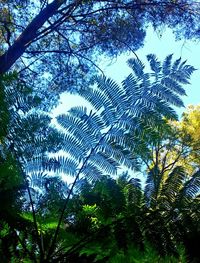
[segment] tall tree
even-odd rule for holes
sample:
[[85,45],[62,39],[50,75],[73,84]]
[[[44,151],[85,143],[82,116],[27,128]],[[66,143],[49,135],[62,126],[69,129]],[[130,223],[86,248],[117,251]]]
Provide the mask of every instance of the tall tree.
[[197,170],[199,166],[199,151],[200,153],[199,134],[199,106],[189,106],[186,112],[184,112],[182,117],[180,121],[173,121],[163,120],[158,129],[153,131],[147,132],[146,136],[144,136],[144,144],[141,144],[141,150],[139,147],[139,155],[142,161],[145,165],[149,172],[153,166],[158,167],[160,176],[163,177],[170,171],[177,166],[182,166],[188,174],[188,177]]

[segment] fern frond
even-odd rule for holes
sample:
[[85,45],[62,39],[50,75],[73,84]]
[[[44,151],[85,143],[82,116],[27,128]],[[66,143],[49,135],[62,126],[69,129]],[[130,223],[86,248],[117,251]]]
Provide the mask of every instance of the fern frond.
[[151,70],[156,73],[156,75],[161,71],[162,67],[161,68],[161,64],[158,60],[157,58],[154,54],[151,54],[147,55],[147,60],[149,61]]
[[160,83],[158,84],[156,84],[151,87],[151,92],[158,96],[157,97],[166,102],[168,102],[168,103],[178,107],[183,107],[184,105],[181,99],[169,89],[165,86],[164,86]]
[[101,119],[104,121],[106,127],[111,126],[109,125],[113,125],[113,124],[116,120],[116,115],[114,111],[112,106],[107,106],[106,109],[103,110],[100,114]]
[[[116,106],[117,110],[116,113],[118,114],[122,114],[127,107],[128,106],[127,104],[125,95],[123,89],[112,80],[108,78],[107,80],[105,77],[99,77],[96,79],[98,88],[105,94],[110,101],[111,104]],[[120,104],[119,102],[120,100]],[[107,111],[107,108],[106,109]]]
[[69,134],[65,134],[64,139],[62,145],[62,150],[69,153],[72,157],[80,161],[82,158],[87,152],[89,148],[85,146],[84,145],[82,142],[75,137]]
[[62,173],[67,174],[71,176],[75,176],[77,171],[78,165],[78,160],[73,159],[69,157],[59,156],[57,158],[53,158],[52,161],[52,166],[48,169],[51,171],[56,171]]
[[123,88],[125,92],[127,99],[130,104],[130,105],[134,105],[134,104],[140,96],[141,95],[140,86],[137,80],[133,74],[130,74],[122,83]]
[[147,177],[144,192],[144,194],[146,201],[147,206],[153,206],[157,205],[159,197],[161,192],[162,184],[161,184],[163,177],[158,167],[156,166],[154,166],[149,172],[148,170]]
[[162,73],[166,76],[170,74],[171,72],[171,65],[173,54],[171,54],[167,56],[164,61],[162,65]]
[[188,65],[181,66],[183,65],[179,66],[179,68],[172,72],[169,76],[171,78],[179,83],[184,84],[190,84],[189,79],[191,75],[195,70],[196,69],[192,66]]
[[100,168],[100,170],[106,174],[111,174],[116,175],[117,173],[117,169],[119,165],[116,161],[109,156],[108,156],[104,153],[96,153],[90,156],[90,158],[89,163],[96,164],[96,166]]
[[75,117],[69,114],[67,115],[62,114],[64,115],[59,115],[57,118],[58,123],[68,132],[73,135],[76,139],[84,144],[86,148],[90,149],[96,143],[97,139],[96,137],[92,136],[91,135],[91,131],[87,124],[84,120],[80,120],[80,119]]
[[145,67],[143,63],[138,59],[129,59],[127,62],[128,65],[133,71],[138,80],[142,79],[142,77],[144,73],[144,69]]
[[104,94],[99,90],[94,87],[92,88],[91,86],[91,88],[80,90],[79,95],[84,98],[94,107],[94,109],[98,111],[103,108],[105,109],[106,107],[110,105],[110,103],[108,99],[105,94]]
[[114,145],[112,146],[109,141],[107,142],[105,141],[101,143],[101,144],[98,148],[100,151],[114,159],[118,165],[125,165],[127,168],[134,169],[136,166],[137,161],[136,160],[133,156],[129,151],[127,153],[126,151],[121,149],[121,147]]
[[138,178],[131,178],[129,181],[130,184],[139,189],[141,189],[141,180]]
[[178,116],[174,109],[171,107],[170,107],[168,103],[163,101],[160,101],[160,102],[156,104],[155,111],[155,112],[159,112],[165,117],[168,119],[171,119],[178,120]]
[[181,192],[180,193],[179,200],[181,200],[185,203],[189,203],[199,194],[200,188],[200,171],[196,171],[191,177],[185,184]]
[[29,160],[26,161],[26,163],[24,163],[24,170],[27,174],[31,174],[35,172],[41,172],[49,168],[47,168],[47,167],[50,160],[51,159],[46,156],[35,156]]
[[82,174],[83,174],[85,178],[87,178],[88,181],[92,181],[101,180],[101,178],[103,178],[105,174],[104,174],[102,170],[94,164],[92,163],[88,163],[86,167],[83,169]]
[[179,66],[181,62],[181,56],[179,59],[175,60],[175,61],[172,66],[172,71],[176,71]]
[[153,197],[155,190],[156,184],[155,186],[155,181],[153,176],[153,172],[151,171],[149,171],[147,176],[144,192],[144,194],[146,201],[147,206],[150,206],[151,202],[151,200]]
[[78,106],[70,108],[70,110],[68,112],[72,115],[76,117],[80,117],[78,118],[83,119],[86,115],[87,117],[87,108],[82,106]]
[[165,181],[161,191],[161,201],[162,205],[166,205],[166,203],[170,205],[168,206],[171,207],[172,203],[175,202],[175,201],[178,196],[181,189],[182,189],[185,177],[186,176],[184,171],[182,167],[175,167],[172,172],[168,175],[167,180]]
[[[154,55],[149,55],[148,58],[153,74],[145,73],[144,66],[141,61],[135,59],[131,59],[127,62],[133,71],[122,83],[121,87],[110,79],[103,77],[96,77],[92,86],[87,89],[80,90],[80,95],[88,101],[93,108],[89,113],[85,107],[74,107],[69,111],[67,115],[61,115],[57,117],[57,121],[65,131],[65,136],[63,149],[74,159],[78,160],[78,162],[84,164],[83,170],[78,170],[84,174],[84,169],[87,169],[86,175],[91,171],[93,177],[98,174],[101,176],[99,169],[109,174],[116,173],[118,166],[124,165],[132,169],[139,167],[133,152],[137,149],[138,140],[145,134],[145,129],[153,129],[158,126],[163,117],[172,118],[177,117],[171,105],[184,106],[178,95],[184,95],[185,93],[180,82],[172,74],[182,74],[185,79],[189,79],[192,69],[186,65],[181,65],[179,59],[172,65],[172,55],[169,55],[162,64],[157,59]],[[155,186],[154,188],[149,176],[149,181],[146,186],[150,188],[149,192],[156,190],[158,182],[154,180]]]
[[161,84],[168,88],[169,89],[177,94],[182,96],[187,94],[186,93],[185,91],[178,82],[174,81],[172,78],[166,77],[161,80]]
[[96,114],[91,111],[90,112],[88,115],[87,112],[86,108],[84,108],[84,111],[81,111],[82,107],[74,107],[69,110],[70,115],[71,115],[78,119],[84,123],[85,130],[91,134],[92,134],[97,138],[101,136],[100,130],[105,128],[104,123],[100,117],[100,116]]
[[33,173],[32,174],[28,176],[29,182],[30,187],[34,188],[37,187],[41,189],[43,188],[47,178],[47,174],[43,173],[44,172],[40,172],[38,173],[35,172]]

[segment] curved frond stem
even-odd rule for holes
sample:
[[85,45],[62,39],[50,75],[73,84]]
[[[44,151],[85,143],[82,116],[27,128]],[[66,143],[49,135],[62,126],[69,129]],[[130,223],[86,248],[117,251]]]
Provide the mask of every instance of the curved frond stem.
[[123,44],[133,53],[137,60],[141,62],[142,64],[142,62],[139,58],[137,54],[131,47],[132,46],[130,46],[125,42],[121,40],[120,41],[117,37],[116,39],[117,41]]
[[93,147],[88,155],[85,159],[83,163],[81,168],[79,170],[71,187],[65,202],[57,225],[54,236],[52,240],[52,242],[50,246],[49,251],[47,255],[46,262],[48,262],[49,257],[50,257],[53,251],[54,246],[56,242],[57,238],[60,228],[63,218],[65,210],[66,210],[70,197],[77,182],[81,173],[82,173],[87,163],[90,158],[90,157],[96,149],[101,143],[110,131],[113,128],[111,127],[101,138],[97,144]]
[[[24,158],[23,157],[20,163],[19,158],[17,154],[13,148],[13,155],[15,156],[16,162],[17,160],[19,170],[24,180],[26,189],[27,191],[30,202],[31,210],[33,219],[33,223],[35,228],[37,243],[38,246],[40,251],[40,257],[41,261],[43,260],[44,252],[39,234],[38,226],[37,223],[36,212],[34,206],[34,204],[31,193],[28,180],[27,181],[27,177],[22,167],[22,164],[24,160]],[[38,262],[36,261],[38,260],[34,259],[35,262]],[[30,251],[29,253],[31,253]],[[28,252],[28,249],[27,250]]]
[[37,224],[36,213],[34,207],[33,200],[31,194],[31,193],[28,182],[26,179],[26,186],[30,202],[31,206],[33,219],[34,223],[35,231],[36,231],[37,241],[40,251],[40,256],[41,260],[43,259],[44,251],[43,251],[41,242],[40,238]]
[[91,64],[97,69],[101,72],[101,73],[105,78],[105,75],[102,69],[93,61],[85,56],[78,53],[73,53],[74,57],[75,55],[77,59],[80,60],[79,58],[81,58],[85,60],[86,60]]
[[[27,192],[29,197],[32,213],[33,221],[36,233],[37,241],[38,246],[40,251],[40,257],[42,261],[43,257],[43,253],[44,255],[43,251],[44,252],[42,248],[41,241],[40,243],[40,239],[37,223],[36,212],[35,212],[33,200],[32,198],[30,189],[29,184],[27,180],[26,176],[21,166],[19,164],[20,171],[24,179]],[[35,261],[36,263],[36,258]]]

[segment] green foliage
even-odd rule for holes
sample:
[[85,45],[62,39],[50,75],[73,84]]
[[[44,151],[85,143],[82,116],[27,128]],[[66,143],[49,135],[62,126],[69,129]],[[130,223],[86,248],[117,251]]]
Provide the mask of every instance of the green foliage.
[[[199,217],[198,208],[199,175],[198,171],[188,179],[187,175],[182,167],[171,167],[168,171],[163,169],[161,155],[152,154],[151,150],[158,149],[163,141],[165,145],[173,135],[173,130],[167,123],[167,119],[177,118],[172,105],[182,106],[182,102],[179,96],[183,95],[182,86],[187,83],[194,68],[178,61],[172,62],[172,56],[168,56],[161,64],[153,54],[148,56],[152,72],[146,74],[144,65],[140,61],[132,59],[128,62],[133,71],[123,82],[121,86],[111,80],[104,77],[95,77],[93,84],[87,89],[82,89],[79,94],[90,103],[92,108],[90,112],[84,107],[74,107],[65,115],[58,116],[57,121],[64,128],[64,132],[59,132],[49,126],[51,120],[47,113],[35,113],[36,104],[28,105],[25,86],[20,86],[20,104],[15,106],[15,115],[8,106],[15,101],[14,97],[4,97],[10,112],[10,119],[5,137],[7,141],[3,145],[6,158],[1,154],[2,174],[0,178],[0,182],[3,186],[3,197],[6,191],[20,196],[13,209],[13,213],[6,217],[5,208],[3,212],[0,247],[2,251],[2,257],[11,260],[32,260],[32,262],[76,262],[80,261],[93,262],[158,262],[176,262],[182,255],[184,263],[184,252],[179,250],[180,244],[186,245],[190,237],[188,233],[194,233],[198,228],[197,218]],[[139,169],[140,160],[147,162],[147,179],[145,188],[138,179],[125,173],[115,180],[110,175],[117,175],[118,168],[122,165],[132,169]],[[65,173],[74,176],[75,180],[71,188],[56,176],[49,176],[49,172]],[[64,150],[67,154],[52,156],[60,150]],[[12,86],[18,90],[17,82],[13,81]],[[15,203],[12,198],[7,209]],[[24,111],[20,112],[22,107]]]
[[8,154],[5,159],[1,157],[0,162],[0,176],[1,174],[0,183],[2,187],[2,188],[11,189],[14,187],[15,187],[21,183],[22,181],[22,179],[19,173],[19,169],[17,164],[16,161],[11,154]]
[[140,250],[136,247],[129,247],[126,253],[125,253],[122,251],[120,251],[107,262],[112,263],[121,263],[125,262],[130,263],[152,263],[156,262],[163,263],[178,263],[176,262],[186,263],[186,259],[184,253],[184,251],[181,247],[180,249],[180,253],[179,258],[173,256],[169,256],[169,255],[164,257],[160,257],[156,250],[153,249],[150,245],[151,244],[146,244],[145,251],[142,251]]
[[[130,180],[124,180],[124,175],[116,180],[105,179],[90,185],[87,184],[83,185],[79,196],[75,197],[71,200],[71,210],[68,210],[68,214],[73,212],[74,217],[72,221],[69,221],[68,231],[83,236],[84,241],[81,246],[74,250],[74,253],[80,253],[80,257],[84,256],[88,258],[93,256],[92,262],[101,262],[101,260],[108,262],[175,262],[187,262],[185,254],[184,247],[179,245],[184,241],[180,237],[182,231],[180,227],[183,223],[183,211],[177,214],[177,210],[181,209],[177,203],[176,207],[172,202],[170,207],[163,207],[163,201],[160,199],[157,204],[157,208],[151,207],[144,203],[143,198],[139,201],[135,199],[132,203],[127,199],[120,197],[120,195],[125,197],[128,193],[124,191],[130,183]],[[114,187],[118,186],[118,198],[115,200],[113,192],[107,192]],[[118,211],[112,209],[121,202]],[[107,203],[110,208],[110,213],[107,213]],[[140,207],[138,209],[131,209],[134,202],[134,208]],[[144,195],[143,191],[141,189],[141,195]],[[163,189],[162,198],[165,194]],[[173,215],[171,209],[175,210]],[[186,211],[189,206],[185,207]],[[104,193],[108,193],[105,197]],[[123,179],[123,185],[121,182]]]
[[2,223],[2,225],[0,231],[0,238],[5,237],[7,234],[8,236],[9,231],[9,227],[7,223]]
[[[30,189],[27,180],[27,176],[24,171],[37,172],[37,167],[30,169],[31,159],[46,154],[44,152],[51,148],[54,140],[56,145],[58,141],[55,130],[49,127],[50,121],[50,117],[35,114],[34,111],[38,104],[32,95],[32,90],[28,88],[26,84],[20,81],[16,73],[1,76],[1,97],[1,103],[2,109],[0,112],[1,129],[2,128],[0,143],[0,201],[1,205],[0,210],[1,225],[3,226],[0,247],[0,255],[5,263],[8,259],[13,262],[18,262],[17,258],[21,258],[25,261],[27,256],[34,259],[31,251],[38,250],[36,233],[34,229],[35,225],[34,215],[30,213],[31,202],[37,204],[35,200],[30,201]],[[54,217],[53,221],[47,221],[45,226],[38,228],[41,231],[48,229],[52,229],[56,222]],[[26,242],[31,245],[26,247]],[[49,146],[50,137],[52,142]],[[43,165],[40,161],[40,167]],[[23,210],[28,211],[27,214]],[[58,145],[54,151],[59,147]]]

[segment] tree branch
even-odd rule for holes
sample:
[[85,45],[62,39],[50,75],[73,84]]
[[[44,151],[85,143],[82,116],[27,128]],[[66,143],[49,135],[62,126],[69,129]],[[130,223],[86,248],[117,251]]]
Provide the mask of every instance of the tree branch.
[[58,9],[65,1],[66,0],[54,0],[53,2],[49,4],[42,10],[40,12],[25,29],[22,33],[15,41],[11,47],[1,56],[0,57],[0,74],[2,74],[6,72],[10,69],[17,59],[21,57],[21,56],[29,45],[30,45],[37,35],[38,31],[49,18],[53,16]]

